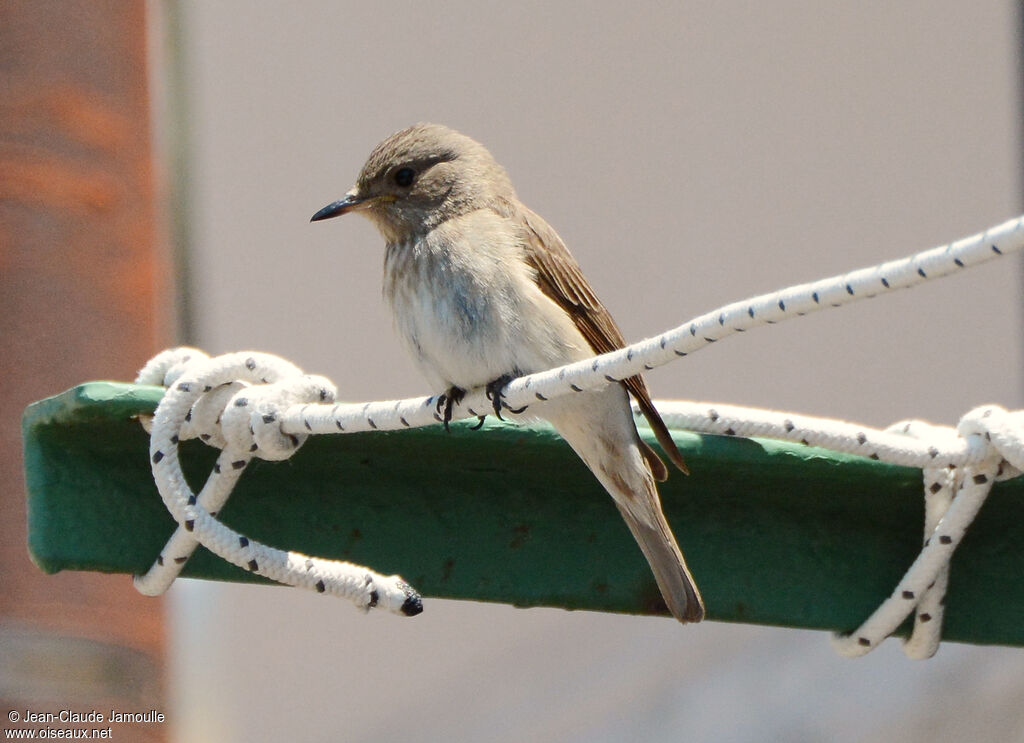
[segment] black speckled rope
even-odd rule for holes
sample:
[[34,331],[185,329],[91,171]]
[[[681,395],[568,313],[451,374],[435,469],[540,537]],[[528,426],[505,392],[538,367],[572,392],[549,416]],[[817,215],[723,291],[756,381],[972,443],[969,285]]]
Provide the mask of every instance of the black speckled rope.
[[[1024,249],[1024,215],[973,236],[904,258],[729,304],[657,336],[637,342],[620,350],[558,368],[514,379],[506,388],[503,397],[509,409],[525,408],[562,394],[573,394],[600,387],[676,360],[733,334],[766,325],[923,283]],[[282,428],[285,432],[318,434],[399,429],[437,423],[435,397],[290,409],[281,415]],[[492,408],[484,390],[471,390],[453,410],[453,418],[473,417]]]
[[863,456],[870,459],[922,469],[926,510],[924,548],[888,599],[854,632],[834,636],[834,648],[843,655],[853,657],[866,654],[897,629],[910,612],[915,612],[914,631],[903,647],[907,656],[918,660],[933,656],[941,639],[944,594],[953,552],[987,497],[994,481],[1019,476],[1024,468],[1024,411],[1011,412],[994,405],[981,406],[965,415],[956,429],[917,421],[902,421],[882,430],[848,422],[745,407],[697,402],[660,400],[656,404],[668,426],[699,432],[733,436],[781,439]]
[[[157,356],[139,375],[140,381],[149,381],[161,367],[171,373],[165,375],[168,388],[151,422],[150,459],[158,490],[179,527],[148,572],[135,580],[138,590],[148,594],[160,593],[170,585],[198,543],[229,562],[279,582],[345,598],[365,609],[377,607],[410,617],[423,611],[420,596],[398,576],[383,576],[367,568],[347,562],[321,559],[271,547],[241,535],[217,520],[214,515],[253,456],[276,460],[290,456],[304,441],[305,435],[283,434],[273,412],[302,401],[332,401],[336,392],[328,379],[303,374],[297,367],[271,354],[235,353],[210,359],[194,349],[176,349]],[[191,491],[181,470],[177,449],[185,432],[224,447],[205,486],[198,496]],[[195,414],[202,397],[230,384],[236,389],[212,424],[197,424]]]

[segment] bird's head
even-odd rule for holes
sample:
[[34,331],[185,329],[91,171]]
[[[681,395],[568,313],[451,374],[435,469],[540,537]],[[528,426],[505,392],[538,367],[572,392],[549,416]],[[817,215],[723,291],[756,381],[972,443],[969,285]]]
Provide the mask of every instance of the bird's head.
[[343,198],[328,205],[312,216],[311,221],[318,221],[351,212],[358,212],[372,219],[388,242],[399,242],[416,238],[448,219],[491,205],[498,201],[515,199],[515,193],[505,171],[484,147],[473,139],[442,125],[421,123],[393,134],[375,148],[364,165],[355,184]]

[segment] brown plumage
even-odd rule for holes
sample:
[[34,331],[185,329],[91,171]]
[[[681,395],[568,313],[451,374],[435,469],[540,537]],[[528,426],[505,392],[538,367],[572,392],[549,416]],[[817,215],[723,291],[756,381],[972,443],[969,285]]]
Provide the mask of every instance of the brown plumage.
[[[596,354],[603,354],[626,347],[626,342],[615,321],[593,291],[579,266],[558,235],[539,215],[520,204],[519,210],[509,208],[509,217],[521,219],[527,235],[526,260],[537,272],[537,282],[542,291],[566,311]],[[664,422],[654,405],[642,376],[634,375],[621,382],[633,397],[666,454],[679,470],[688,475],[689,471]],[[669,474],[660,458],[643,442],[643,452],[656,480],[663,483]]]
[[[452,401],[467,390],[486,386],[496,391],[513,376],[542,371],[624,347],[623,336],[556,232],[546,222],[520,202],[505,171],[481,144],[446,127],[421,123],[390,136],[371,153],[354,186],[343,198],[319,211],[314,221],[356,211],[372,219],[385,239],[384,297],[394,312],[396,327],[424,374]],[[670,459],[685,473],[686,467],[640,375],[600,389],[557,397],[529,407],[553,425],[610,494],[649,563],[668,609],[681,622],[698,622],[704,617],[704,605],[663,511],[655,482],[667,478],[667,467],[638,434],[628,397],[632,395]]]

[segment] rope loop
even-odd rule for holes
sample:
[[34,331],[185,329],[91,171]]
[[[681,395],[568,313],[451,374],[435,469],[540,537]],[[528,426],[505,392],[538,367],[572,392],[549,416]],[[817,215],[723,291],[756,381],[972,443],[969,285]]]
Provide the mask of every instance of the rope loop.
[[1024,458],[1024,411],[1011,413],[996,405],[977,407],[963,416],[956,428],[937,426],[920,421],[903,421],[890,427],[889,431],[928,442],[931,450],[946,451],[961,448],[959,439],[971,449],[984,451],[980,461],[960,465],[932,463],[922,467],[925,505],[924,541],[922,551],[888,599],[858,628],[851,633],[833,635],[833,646],[843,656],[856,657],[867,653],[898,628],[911,611],[915,615],[912,633],[903,646],[905,654],[912,659],[928,659],[936,653],[940,644],[946,592],[952,556],[974,518],[988,496],[995,481],[1020,475]]
[[[321,559],[270,547],[230,529],[215,517],[253,456],[277,461],[291,456],[308,436],[282,433],[280,424],[281,410],[298,405],[333,402],[336,392],[333,384],[321,376],[305,375],[291,363],[270,354],[242,352],[211,358],[195,349],[183,348],[162,352],[143,368],[138,377],[140,383],[164,382],[168,388],[147,428],[151,431],[150,458],[155,481],[166,506],[179,525],[148,572],[135,578],[136,589],[150,596],[166,591],[199,544],[233,564],[276,581],[346,598],[364,609],[379,607],[410,617],[423,611],[420,596],[399,576],[383,576],[367,568],[347,562]],[[223,449],[200,494],[192,493],[182,473],[177,449],[184,438],[196,438]]]
[[701,433],[778,439],[854,454],[877,461],[921,469],[925,507],[924,544],[921,552],[890,596],[858,629],[833,636],[833,647],[847,658],[866,654],[896,630],[911,612],[915,613],[914,631],[903,647],[909,658],[921,659],[933,656],[939,646],[949,564],[961,538],[987,497],[994,481],[1020,476],[1024,446],[1024,411],[1009,412],[996,405],[981,406],[967,413],[956,427],[936,425],[918,420],[901,421],[881,430],[855,423],[738,406],[684,401],[655,401],[667,425]]

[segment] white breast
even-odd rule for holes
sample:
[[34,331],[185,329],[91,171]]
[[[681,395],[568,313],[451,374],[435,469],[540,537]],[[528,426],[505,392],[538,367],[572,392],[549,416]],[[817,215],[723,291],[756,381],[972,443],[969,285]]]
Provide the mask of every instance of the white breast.
[[523,249],[516,232],[500,216],[488,211],[480,211],[446,222],[419,240],[389,245],[386,253],[383,293],[393,310],[396,328],[431,384],[439,391],[453,385],[466,389],[481,386],[506,374],[516,375],[537,371],[590,355],[589,347],[565,312],[540,292],[527,265],[522,261]]

